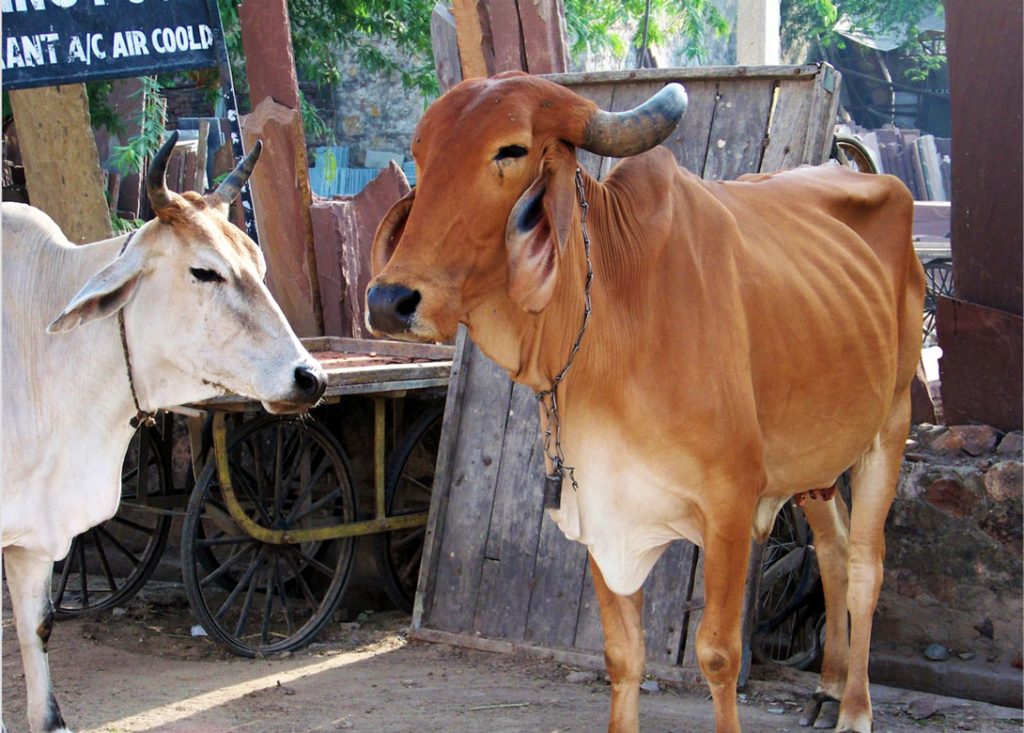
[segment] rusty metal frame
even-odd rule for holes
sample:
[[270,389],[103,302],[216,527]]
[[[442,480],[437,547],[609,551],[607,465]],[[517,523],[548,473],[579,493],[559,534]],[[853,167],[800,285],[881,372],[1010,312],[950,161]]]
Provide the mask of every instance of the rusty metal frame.
[[214,458],[219,482],[225,503],[231,518],[241,529],[256,540],[270,544],[281,545],[330,540],[427,525],[428,512],[420,512],[394,517],[386,517],[385,474],[385,434],[386,398],[378,395],[374,400],[375,519],[307,529],[277,530],[263,526],[249,516],[235,494],[230,474],[226,418],[226,413],[218,410],[213,413],[213,434]]

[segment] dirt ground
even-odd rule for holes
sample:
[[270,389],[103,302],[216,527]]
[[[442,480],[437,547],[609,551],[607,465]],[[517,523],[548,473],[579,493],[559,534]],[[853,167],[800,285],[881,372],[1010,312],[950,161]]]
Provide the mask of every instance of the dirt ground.
[[[408,641],[405,632],[409,618],[395,611],[373,614],[356,623],[332,625],[325,637],[306,650],[279,658],[251,660],[230,656],[207,638],[191,636],[192,621],[182,593],[148,588],[121,610],[58,623],[50,643],[50,661],[58,697],[67,721],[81,733],[322,733],[339,730],[372,733],[563,733],[605,730],[609,690],[603,674],[571,674],[579,671],[555,663]],[[1020,711],[879,687],[874,693],[877,732],[942,731],[1021,731]],[[746,731],[797,731],[798,702],[815,681],[811,674],[755,668],[757,678],[742,697],[740,716]],[[641,725],[645,733],[713,730],[712,707],[704,688],[661,685],[659,691],[643,694]],[[3,611],[3,714],[10,733],[27,733],[22,670],[9,608]]]

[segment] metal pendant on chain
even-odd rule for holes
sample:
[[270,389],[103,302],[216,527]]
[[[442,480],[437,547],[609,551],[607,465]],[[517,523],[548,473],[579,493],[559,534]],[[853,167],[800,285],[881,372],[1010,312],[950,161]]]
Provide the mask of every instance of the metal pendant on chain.
[[537,397],[545,411],[546,423],[543,445],[545,455],[550,462],[552,470],[546,476],[543,500],[544,509],[559,509],[563,477],[567,471],[574,491],[579,489],[574,473],[574,467],[565,463],[565,458],[561,443],[561,428],[557,397],[557,388],[574,362],[588,324],[592,308],[591,303],[591,288],[593,277],[593,270],[590,254],[590,243],[586,225],[588,205],[585,195],[581,170],[577,168],[575,178],[577,195],[581,210],[581,227],[587,270],[584,292],[584,313],[581,325],[566,364],[554,378],[549,389],[538,393]]

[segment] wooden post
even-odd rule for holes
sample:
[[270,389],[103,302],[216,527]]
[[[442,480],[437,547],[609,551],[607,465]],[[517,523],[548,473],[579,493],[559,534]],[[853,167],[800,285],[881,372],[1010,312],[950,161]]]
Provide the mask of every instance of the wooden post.
[[72,242],[84,243],[113,237],[108,207],[104,198],[104,188],[84,85],[74,84],[60,86],[11,91],[10,98],[25,167],[26,181],[31,203],[51,216]]
[[323,335],[323,317],[319,292],[310,211],[312,196],[308,176],[308,165],[286,0],[250,0],[239,7],[239,14],[253,113],[242,118],[243,137],[250,146],[256,137],[266,137],[260,163],[251,179],[261,245],[268,262],[268,283],[293,329],[302,337]]

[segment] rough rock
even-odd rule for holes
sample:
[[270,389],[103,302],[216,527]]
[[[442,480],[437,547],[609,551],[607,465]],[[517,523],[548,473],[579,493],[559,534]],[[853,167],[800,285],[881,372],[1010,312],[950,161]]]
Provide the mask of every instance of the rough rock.
[[932,661],[947,661],[950,657],[950,653],[947,647],[939,643],[932,643],[923,651],[926,658]]
[[1024,464],[1018,461],[1002,461],[992,466],[984,475],[985,488],[989,497],[996,501],[1020,500],[1024,491]]
[[960,437],[963,443],[962,450],[973,456],[979,456],[991,452],[995,449],[998,437],[995,429],[987,425],[959,425],[950,427],[950,434]]
[[1024,433],[1015,431],[1007,434],[998,445],[997,449],[997,453],[1002,454],[1006,454],[1020,456],[1024,453]]
[[640,687],[641,691],[648,693],[653,694],[660,692],[660,686],[658,682],[652,678],[641,683]]
[[948,515],[957,518],[963,518],[972,515],[978,501],[977,495],[954,477],[938,479],[931,483],[925,491],[925,497],[929,503]]
[[937,435],[931,442],[931,449],[936,452],[948,454],[955,454],[960,452],[964,447],[964,440],[962,436],[948,430]]
[[914,720],[923,720],[931,717],[943,711],[957,706],[957,702],[949,698],[944,698],[932,696],[916,698],[910,701],[907,706],[907,711]]

